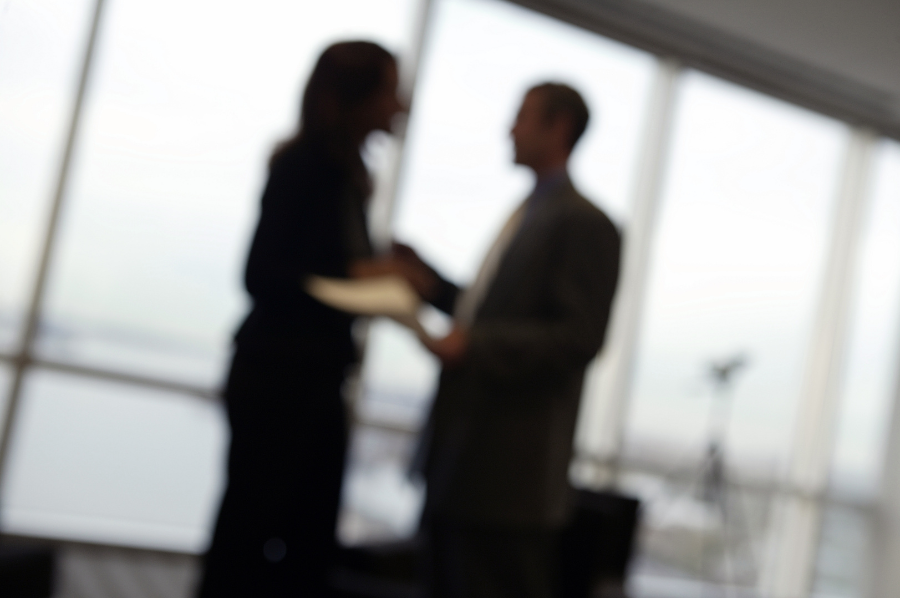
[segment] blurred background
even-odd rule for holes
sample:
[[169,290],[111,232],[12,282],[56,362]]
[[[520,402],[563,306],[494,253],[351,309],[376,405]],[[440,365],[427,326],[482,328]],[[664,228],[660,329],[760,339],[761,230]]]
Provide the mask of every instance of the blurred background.
[[[572,478],[578,487],[619,489],[643,501],[638,551],[626,586],[633,597],[742,596],[882,598],[899,537],[900,424],[893,423],[900,367],[900,70],[900,6],[887,0],[726,3],[709,0],[334,0],[323,2],[284,0],[0,0],[0,402],[4,415],[0,468],[0,524],[5,534],[59,541],[64,553],[58,596],[189,596],[198,556],[205,549],[222,487],[227,434],[219,393],[233,332],[249,305],[240,282],[270,150],[296,126],[301,88],[320,50],[335,40],[365,37],[397,53],[413,108],[402,135],[372,138],[365,151],[376,180],[372,234],[410,243],[456,282],[467,283],[506,217],[530,189],[528,173],[512,165],[508,130],[525,89],[546,79],[566,81],[585,94],[593,119],[572,161],[572,179],[625,232],[625,268],[607,344],[588,374]],[[406,479],[404,469],[435,384],[438,366],[409,333],[386,320],[368,324],[366,355],[355,393],[355,423],[339,534],[348,545],[408,537],[414,532],[423,490]],[[712,443],[724,465],[728,518],[704,493]]]

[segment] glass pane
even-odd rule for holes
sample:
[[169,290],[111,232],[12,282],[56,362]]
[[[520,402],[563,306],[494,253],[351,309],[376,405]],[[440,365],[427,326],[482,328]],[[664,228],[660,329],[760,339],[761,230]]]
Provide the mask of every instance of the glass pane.
[[[389,422],[412,427],[417,426],[424,415],[424,403],[430,396],[439,374],[439,363],[431,354],[421,348],[420,343],[411,331],[390,320],[380,319],[372,322],[369,329],[362,379],[363,383],[362,399],[358,407],[358,415],[370,421]],[[439,319],[436,312],[428,312]]]
[[410,434],[361,425],[354,430],[343,489],[342,509],[338,527],[338,538],[346,545],[388,541],[412,536],[417,530],[424,497],[423,488],[410,480],[407,474],[407,465],[416,446],[416,437]]
[[0,351],[7,350],[16,343],[28,303],[47,207],[53,193],[80,68],[93,2],[89,0],[6,0],[0,9]]
[[872,563],[871,542],[875,521],[871,511],[857,505],[828,503],[823,510],[815,575],[812,594],[812,598],[859,598],[869,595],[866,591],[869,587],[868,566]]
[[225,3],[209,0],[120,1],[108,5],[60,243],[54,264],[39,349],[42,356],[181,379],[210,386],[219,380],[233,330],[247,308],[241,282],[243,265],[272,146],[294,129],[298,112],[300,90],[319,52],[332,40],[367,37],[403,52],[411,32],[416,0],[369,1],[349,0],[321,3],[272,0],[251,3]]
[[[768,500],[751,497],[751,488],[764,489],[776,483],[789,453],[797,401],[823,269],[847,129],[844,125],[702,74],[689,72],[682,79],[648,286],[642,333],[639,340],[631,408],[625,431],[625,460],[630,467],[658,476],[644,485],[644,497],[670,517],[647,533],[665,534],[676,528],[686,538],[727,538],[715,556],[689,563],[673,560],[668,552],[647,552],[644,558],[687,576],[753,586],[759,565],[757,556],[764,536]],[[724,481],[740,479],[751,487],[728,487],[729,529],[723,531],[718,490],[723,488],[714,468],[722,461],[710,457],[713,444],[724,458]]]
[[227,439],[224,411],[218,402],[86,378],[36,370],[27,378],[10,455],[10,461],[2,501],[2,525],[8,533],[196,552],[205,548],[224,476],[223,453]]
[[832,493],[848,497],[872,499],[876,495],[889,415],[897,377],[897,343],[900,332],[900,143],[884,142],[879,149],[872,174],[870,204],[858,265],[856,296],[851,323],[850,347],[847,362],[831,477]]
[[[407,137],[406,161],[399,185],[395,235],[414,246],[448,278],[467,284],[510,211],[528,194],[532,183],[528,171],[513,164],[509,131],[525,91],[531,86],[549,79],[570,83],[584,95],[592,114],[589,126],[573,157],[572,176],[577,186],[621,224],[627,220],[632,179],[644,112],[656,61],[651,56],[510,3],[491,0],[438,0],[434,6]],[[371,361],[366,364],[366,393],[371,400],[419,406],[430,395],[436,368],[412,336],[389,324],[379,324],[372,330]]]
[[831,474],[829,494],[834,503],[829,505],[823,518],[815,582],[817,596],[862,596],[866,593],[868,568],[871,564],[872,516],[871,509],[877,499],[891,410],[897,382],[898,336],[900,332],[900,143],[884,141],[878,149],[870,184],[869,211],[859,258],[855,301],[851,323],[851,332]]

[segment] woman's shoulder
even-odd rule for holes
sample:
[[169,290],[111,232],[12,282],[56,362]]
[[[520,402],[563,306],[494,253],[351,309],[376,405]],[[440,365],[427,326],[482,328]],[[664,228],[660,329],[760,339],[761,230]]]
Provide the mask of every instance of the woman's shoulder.
[[340,168],[330,156],[326,146],[321,143],[301,138],[286,143],[276,150],[270,164],[270,174],[301,174],[323,177],[334,177],[338,176]]
[[310,195],[315,196],[323,193],[328,194],[341,186],[342,175],[340,171],[329,158],[325,150],[306,143],[298,143],[281,149],[274,157],[270,165],[266,195],[289,196],[293,202]]

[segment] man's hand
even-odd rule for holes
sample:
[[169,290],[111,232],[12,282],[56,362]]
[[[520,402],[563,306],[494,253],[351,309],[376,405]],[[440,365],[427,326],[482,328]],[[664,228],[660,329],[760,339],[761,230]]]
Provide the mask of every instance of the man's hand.
[[445,368],[453,368],[461,364],[465,357],[468,349],[469,341],[468,333],[462,328],[455,325],[448,335],[440,339],[423,338],[423,343],[427,349],[440,359]]

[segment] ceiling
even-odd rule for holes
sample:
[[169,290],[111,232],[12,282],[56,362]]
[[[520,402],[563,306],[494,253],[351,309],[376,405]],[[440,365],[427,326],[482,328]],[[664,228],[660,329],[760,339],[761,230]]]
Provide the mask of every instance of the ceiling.
[[894,109],[900,114],[900,0],[643,0],[648,3],[720,30],[865,85],[891,94],[895,100]]
[[900,140],[900,0],[511,0],[550,15],[664,56],[672,56],[691,66],[856,124],[871,127]]

